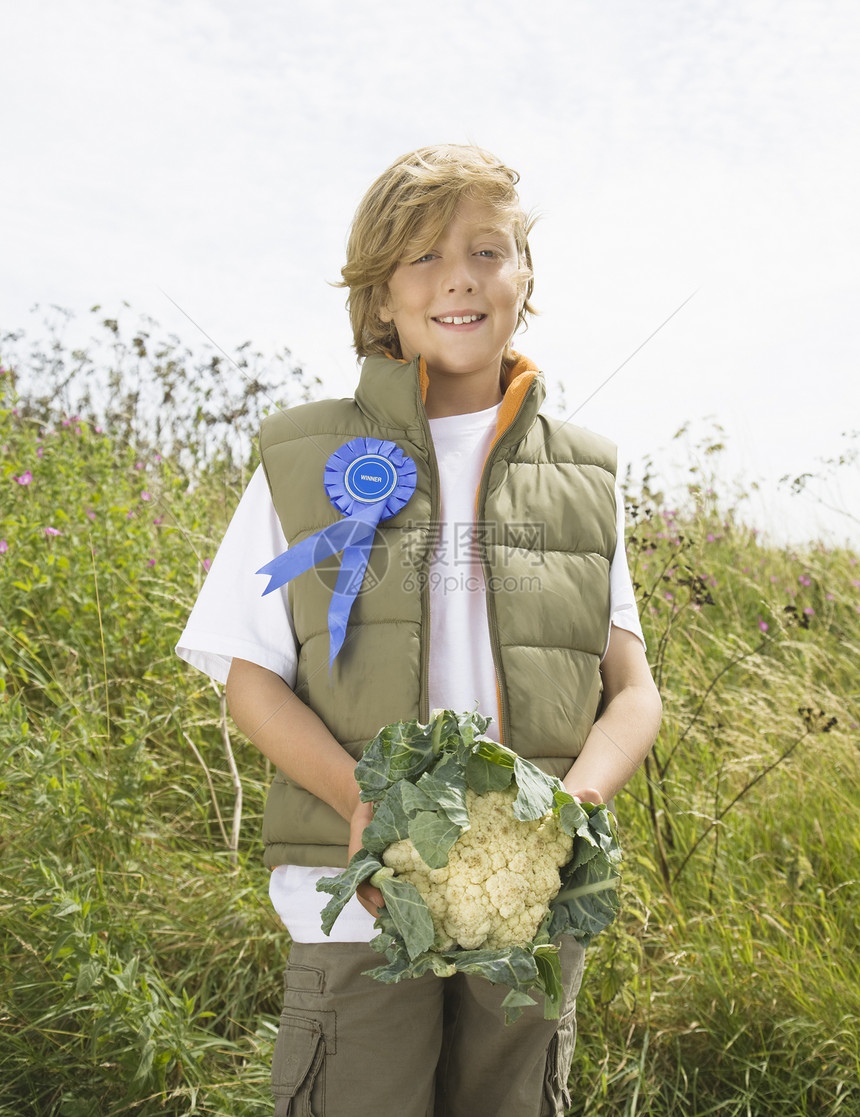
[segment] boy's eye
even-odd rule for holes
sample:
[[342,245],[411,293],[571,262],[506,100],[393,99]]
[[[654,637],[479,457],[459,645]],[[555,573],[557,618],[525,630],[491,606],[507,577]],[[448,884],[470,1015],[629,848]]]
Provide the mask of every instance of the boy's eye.
[[430,252],[423,255],[414,261],[416,263],[420,263],[432,260],[434,257],[434,253]]
[[477,251],[477,255],[489,258],[494,258],[497,254],[495,250],[489,249],[485,249]]

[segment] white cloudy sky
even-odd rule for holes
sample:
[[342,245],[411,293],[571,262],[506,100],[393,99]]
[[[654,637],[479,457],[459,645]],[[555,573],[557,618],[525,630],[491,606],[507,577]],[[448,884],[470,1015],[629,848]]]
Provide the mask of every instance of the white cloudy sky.
[[[28,308],[55,302],[84,316],[93,302],[115,311],[123,299],[194,343],[194,327],[178,315],[165,292],[225,349],[249,338],[265,350],[286,346],[335,395],[349,394],[356,372],[338,278],[348,222],[364,188],[397,154],[425,143],[478,141],[520,169],[522,201],[544,215],[533,236],[540,316],[518,345],[539,363],[575,420],[614,437],[635,469],[650,454],[660,475],[677,478],[681,447],[671,436],[689,420],[696,440],[721,423],[729,449],[723,471],[761,487],[748,509],[765,530],[798,538],[826,531],[858,541],[859,521],[786,495],[775,482],[851,447],[842,432],[860,429],[860,273],[860,154],[860,7],[852,0],[483,0],[412,3],[408,0],[32,0],[3,8],[0,119],[3,160],[0,217],[0,328],[33,327]],[[854,465],[823,498],[860,517],[860,469]],[[595,390],[695,290],[694,298],[600,391]]]

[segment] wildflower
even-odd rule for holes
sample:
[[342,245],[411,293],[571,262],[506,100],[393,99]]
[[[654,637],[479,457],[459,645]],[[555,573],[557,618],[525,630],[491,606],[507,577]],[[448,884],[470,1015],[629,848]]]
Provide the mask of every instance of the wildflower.
[[155,558],[150,558],[148,561],[147,565],[151,567],[153,567],[157,564]]
[[48,537],[61,536],[62,532],[52,526],[48,526],[44,528],[44,534]]
[[832,593],[828,593],[827,595],[826,593],[826,600],[831,601],[835,599],[834,595]]
[[32,483],[33,477],[30,470],[26,470],[21,476],[13,475],[13,480],[17,482],[19,485],[26,486]]
[[153,524],[157,526],[158,525],[160,525],[163,521],[163,517],[155,517],[153,520]]
[[211,565],[211,558],[205,558],[202,564],[205,570],[208,571]]
[[759,616],[758,623],[759,629],[763,632],[767,632],[769,628],[769,624],[760,617]]
[[144,463],[140,462],[138,462],[134,465],[135,470],[139,471],[144,469]]
[[8,550],[8,544],[5,538],[0,540],[0,554],[5,554]]
[[798,579],[799,583],[807,587],[811,585],[811,580],[808,576],[804,575],[800,575]]
[[814,610],[813,608],[809,606],[803,609],[804,614],[808,616],[813,615],[814,615]]
[[147,502],[151,500],[151,494],[147,491],[141,491],[141,501]]

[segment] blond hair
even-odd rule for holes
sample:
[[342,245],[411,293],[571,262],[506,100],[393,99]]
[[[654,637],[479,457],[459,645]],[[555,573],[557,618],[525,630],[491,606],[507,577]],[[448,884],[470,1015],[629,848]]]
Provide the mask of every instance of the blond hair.
[[388,297],[388,281],[399,264],[406,258],[419,256],[431,248],[449,224],[462,199],[479,201],[493,207],[509,222],[518,252],[523,297],[517,327],[527,324],[526,315],[537,312],[530,302],[533,288],[533,274],[528,235],[534,223],[523,211],[515,188],[520,176],[490,153],[475,146],[441,145],[416,149],[396,160],[371,186],[359,205],[352,224],[347,247],[347,261],[341,272],[344,281],[338,285],[350,288],[347,303],[353,330],[354,346],[359,357],[388,352],[399,358],[402,354],[394,322],[383,322],[379,314]]

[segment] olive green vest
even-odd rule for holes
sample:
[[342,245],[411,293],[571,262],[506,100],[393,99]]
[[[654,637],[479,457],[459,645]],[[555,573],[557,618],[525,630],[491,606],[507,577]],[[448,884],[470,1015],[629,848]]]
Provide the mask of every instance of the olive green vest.
[[[609,571],[616,544],[615,447],[602,437],[538,414],[545,392],[540,374],[522,357],[508,378],[494,441],[476,498],[476,517],[486,584],[490,638],[498,678],[499,711],[484,711],[496,720],[504,743],[553,774],[563,776],[581,748],[598,711],[602,689],[599,668],[609,627]],[[330,454],[359,435],[391,440],[417,465],[417,489],[404,510],[378,527],[362,588],[352,605],[345,642],[329,673],[328,607],[341,560],[339,555],[293,579],[287,588],[298,648],[297,694],[319,715],[336,739],[356,758],[383,725],[405,719],[428,720],[429,610],[428,572],[439,515],[439,480],[431,435],[423,404],[427,377],[420,357],[407,364],[380,356],[366,359],[354,398],[310,403],[267,417],[261,431],[262,460],[276,510],[290,547],[341,518],[323,488],[323,469]],[[263,824],[266,864],[345,865],[349,826],[333,809],[278,773],[268,797]]]

